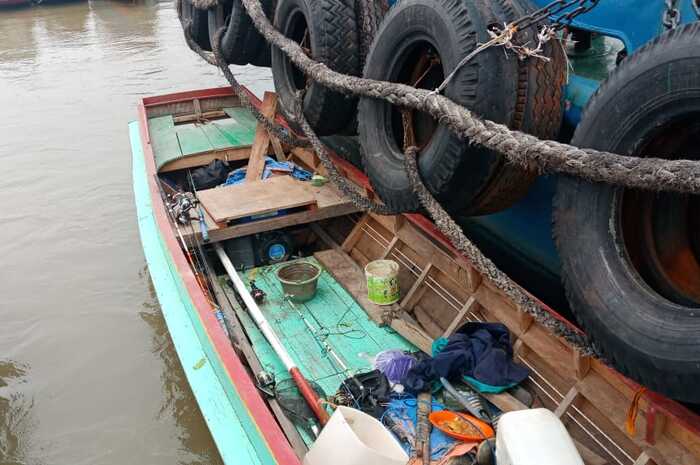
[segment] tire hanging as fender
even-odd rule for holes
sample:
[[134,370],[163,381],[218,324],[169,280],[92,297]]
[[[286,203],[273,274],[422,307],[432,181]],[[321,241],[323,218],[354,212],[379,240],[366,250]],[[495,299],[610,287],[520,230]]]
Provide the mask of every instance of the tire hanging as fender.
[[[700,196],[693,196],[626,189],[565,177],[559,181],[554,207],[554,235],[561,259],[564,284],[571,307],[577,319],[603,354],[618,370],[651,389],[678,400],[700,404],[700,235]],[[665,33],[623,61],[601,86],[588,103],[571,144],[632,156],[682,154],[686,158],[700,159],[700,49],[700,22]]]
[[[276,28],[286,36],[302,44],[308,51],[313,59],[322,62],[334,70],[344,74],[360,75],[360,60],[358,30],[353,0],[279,0],[276,10],[274,24]],[[308,82],[302,74],[279,49],[273,49],[272,54],[272,67],[273,77],[282,113],[289,117],[298,90],[306,89],[303,104],[304,114],[312,128],[321,136],[335,134],[346,128],[355,117],[356,111],[357,99],[330,90],[315,82]]]
[[[409,118],[416,143],[420,149],[418,164],[424,182],[444,207],[453,212],[470,215],[490,213],[509,206],[523,196],[535,175],[507,165],[501,155],[464,141],[426,115],[415,113],[406,116],[386,102],[363,97],[359,106],[360,139],[365,153],[364,164],[372,185],[384,202],[401,211],[419,210],[419,202],[409,185],[403,166],[404,118]],[[404,0],[393,7],[384,19],[366,61],[364,75],[369,78],[406,83],[433,90],[456,66],[461,59],[490,38],[488,28],[510,21],[514,14],[532,10],[532,6],[523,0],[502,0],[498,2],[479,0]],[[530,62],[533,58],[521,63],[515,56],[507,56],[501,48],[490,48],[477,55],[458,72],[445,89],[444,95],[485,118],[543,136],[554,136],[561,116],[560,102],[565,60],[562,54],[551,49],[553,59],[547,67]],[[411,69],[414,63],[417,68],[426,61],[431,64],[429,70]],[[515,13],[507,14],[502,5],[508,5]],[[544,116],[547,123],[536,122]]]
[[[214,35],[221,27],[226,26],[226,31],[221,40],[221,48],[224,57],[229,64],[243,65],[252,64],[256,66],[269,67],[271,62],[271,48],[257,30],[253,24],[243,5],[241,0],[229,0],[219,4],[208,12],[208,29],[210,37],[210,41],[214,41]],[[268,17],[272,17],[274,7],[273,0],[262,0],[261,5]]]

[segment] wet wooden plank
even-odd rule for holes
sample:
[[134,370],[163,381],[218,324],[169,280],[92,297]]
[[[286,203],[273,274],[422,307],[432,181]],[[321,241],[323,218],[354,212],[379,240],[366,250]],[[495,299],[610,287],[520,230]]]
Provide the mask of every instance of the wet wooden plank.
[[[391,348],[403,350],[417,350],[413,345],[390,329],[380,327],[371,321],[359,305],[329,273],[324,271],[320,276],[316,296],[308,302],[295,304],[313,328],[317,328],[334,351],[352,370],[359,373],[371,370],[370,359],[379,352]],[[286,300],[275,273],[282,264],[254,268],[241,276],[247,285],[253,278],[257,286],[267,294],[265,301],[259,307],[293,359],[306,376],[320,385],[326,394],[335,394],[346,375],[321,346],[317,337],[312,333],[294,308]],[[278,383],[289,378],[285,369],[252,320],[246,315],[241,319],[254,350],[262,365],[274,374]],[[319,265],[313,258],[303,260]]]
[[230,119],[225,119],[223,120],[219,120],[212,123],[222,134],[232,146],[248,146],[252,145],[254,138],[255,128],[251,129],[238,123],[234,120]]
[[208,140],[211,146],[215,150],[221,150],[229,148],[233,146],[240,146],[240,143],[232,144],[230,140],[226,137],[217,124],[212,122],[213,123],[201,124],[200,123],[199,127],[205,136]]
[[[337,250],[327,250],[313,254],[342,287],[356,300],[367,315],[376,323],[381,323],[383,311],[390,309],[370,302],[367,293],[366,281],[362,269],[344,252]],[[403,315],[399,315],[390,322],[390,327],[396,331],[421,350],[427,353],[431,352],[432,339],[420,328],[416,322]],[[399,307],[396,303],[394,308]]]
[[244,129],[250,133],[254,133],[258,122],[252,114],[247,108],[239,107],[231,107],[222,109],[229,117],[236,128]]

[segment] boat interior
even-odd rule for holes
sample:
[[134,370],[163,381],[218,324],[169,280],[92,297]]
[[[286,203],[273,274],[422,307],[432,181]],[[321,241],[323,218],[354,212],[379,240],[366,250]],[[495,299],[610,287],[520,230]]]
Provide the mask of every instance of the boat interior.
[[[649,392],[639,396],[640,387],[595,358],[581,354],[511,302],[505,294],[478,273],[424,215],[381,216],[361,211],[331,183],[317,156],[309,149],[288,147],[266,132],[229,88],[144,101],[145,121],[165,205],[179,192],[196,198],[186,224],[172,220],[172,226],[195,263],[202,263],[206,291],[224,314],[235,349],[260,387],[289,442],[301,459],[314,441],[315,429],[289,412],[275,394],[275,389],[286,384],[290,376],[246,310],[212,248],[220,243],[248,288],[263,295],[258,305],[304,375],[321,391],[330,405],[339,402],[337,392],[348,374],[372,371],[372,358],[387,348],[432,354],[434,340],[451,335],[467,322],[501,322],[509,329],[515,360],[529,370],[528,380],[502,393],[482,394],[492,413],[543,407],[552,411],[564,423],[586,465],[692,464],[700,457],[700,421],[697,415],[678,403]],[[290,303],[276,273],[288,263],[308,262],[322,269],[315,296],[306,302]],[[398,263],[399,300],[389,305],[379,305],[369,300],[364,267],[369,263],[384,258]],[[373,195],[362,170],[352,164],[353,156],[342,153],[353,142],[340,139],[328,142],[338,169],[361,191]],[[203,188],[195,186],[196,170],[206,170],[216,159],[227,163],[226,184]],[[250,97],[267,117],[276,117],[275,95],[268,92],[262,102]],[[341,369],[322,342],[327,343],[349,368]],[[295,168],[315,177],[307,181],[293,175]],[[323,335],[322,340],[308,329],[309,322]],[[631,411],[635,412],[631,429],[625,426]]]

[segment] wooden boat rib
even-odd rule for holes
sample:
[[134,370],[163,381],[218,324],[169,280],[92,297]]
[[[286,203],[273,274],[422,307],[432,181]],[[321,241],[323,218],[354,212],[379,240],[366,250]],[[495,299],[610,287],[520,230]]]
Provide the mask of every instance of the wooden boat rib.
[[[337,203],[290,211],[284,215],[248,222],[216,221],[208,214],[207,220],[212,243],[291,226],[305,229],[316,239],[314,257],[330,276],[327,286],[342,288],[378,327],[384,322],[414,346],[429,353],[432,341],[467,320],[500,321],[507,325],[514,337],[516,357],[531,369],[532,376],[523,386],[535,396],[535,404],[551,409],[562,418],[587,464],[643,465],[648,463],[692,465],[700,462],[700,417],[685,407],[656,393],[640,391],[641,387],[597,360],[581,355],[516,308],[512,302],[479,275],[427,218],[416,213],[386,218],[359,212],[336,191]],[[254,328],[241,324],[239,350],[235,350],[219,323],[179,243],[160,194],[157,177],[204,165],[222,155],[235,153],[234,162],[244,160],[252,145],[248,142],[183,154],[182,150],[166,162],[156,165],[155,136],[149,124],[153,118],[172,117],[174,124],[205,125],[218,118],[228,117],[225,107],[238,104],[230,89],[224,88],[180,93],[144,99],[139,108],[139,121],[130,125],[134,162],[134,188],[142,241],[152,279],[183,368],[225,463],[300,463],[303,450],[289,432],[289,424],[274,407],[274,401],[262,397],[254,381],[251,357],[267,364],[263,341],[254,334]],[[389,257],[399,262],[403,299],[388,311],[369,303],[361,268],[371,260]],[[347,178],[370,193],[371,189],[363,172],[336,156],[337,164]],[[295,162],[314,171],[323,172],[313,152],[293,148],[290,155]],[[487,396],[502,411],[528,407],[508,393]],[[634,433],[627,432],[625,424],[635,394],[641,394]],[[318,198],[331,194],[332,186],[311,193]],[[187,240],[198,240],[199,234],[196,227],[187,232]],[[263,103],[251,94],[255,106]],[[551,315],[566,321],[550,308]]]

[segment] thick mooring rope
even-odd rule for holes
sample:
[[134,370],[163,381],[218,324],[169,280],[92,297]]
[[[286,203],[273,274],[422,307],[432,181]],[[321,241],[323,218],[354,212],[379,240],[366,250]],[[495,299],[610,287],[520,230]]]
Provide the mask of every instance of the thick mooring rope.
[[258,0],[241,0],[256,28],[267,41],[284,52],[297,67],[311,79],[336,91],[364,97],[381,99],[395,105],[427,113],[458,135],[471,143],[475,143],[504,155],[509,162],[526,170],[542,173],[556,172],[571,175],[595,182],[600,182],[632,188],[683,193],[700,193],[700,162],[685,159],[671,160],[655,157],[641,158],[621,155],[589,149],[583,149],[554,141],[544,141],[522,132],[511,130],[503,125],[478,118],[465,108],[434,92],[404,85],[340,74],[308,57],[297,43],[283,36],[268,20]]
[[212,46],[212,52],[207,52],[200,47],[193,38],[191,32],[192,22],[183,20],[182,11],[182,6],[183,0],[176,0],[176,9],[182,26],[185,39],[189,47],[205,61],[210,64],[219,68],[237,96],[242,105],[251,112],[258,122],[263,125],[268,132],[272,134],[282,142],[290,146],[299,147],[309,147],[308,141],[296,137],[285,128],[273,120],[267,118],[260,111],[250,100],[249,96],[234,76],[224,58],[220,48],[221,40],[225,31],[225,26],[216,32]]
[[416,157],[419,150],[415,147],[408,147],[405,152],[405,166],[412,189],[416,192],[421,203],[427,211],[439,230],[444,234],[457,249],[467,257],[474,269],[512,300],[520,310],[532,316],[535,320],[558,336],[562,337],[584,355],[597,355],[583,334],[575,330],[560,320],[555,318],[501,270],[488,258],[481,251],[474,243],[467,238],[460,227],[441,206],[422,182],[417,168]]
[[303,105],[302,107],[303,98],[300,92],[294,102],[293,116],[301,128],[317,155],[322,165],[326,170],[331,181],[340,191],[348,197],[355,206],[365,211],[369,211],[381,215],[396,215],[401,213],[371,199],[362,194],[355,185],[351,183],[340,173],[328,154],[325,147],[311,127],[303,114]]
[[[457,134],[470,141],[504,154],[508,161],[526,169],[541,172],[555,172],[577,176],[592,181],[621,185],[626,187],[685,193],[700,193],[700,163],[695,161],[629,157],[588,149],[582,149],[553,141],[544,141],[487,120],[481,120],[467,110],[433,91],[420,90],[404,85],[342,75],[309,58],[297,44],[281,35],[269,22],[257,0],[242,0],[256,27],[266,40],[286,53],[295,65],[309,77],[334,90],[360,96],[383,99],[392,104],[428,113]],[[567,341],[584,355],[598,355],[583,334],[553,316],[495,265],[466,237],[461,229],[435,199],[422,182],[416,164],[417,149],[409,146],[405,155],[405,166],[409,181],[419,200],[439,229],[459,251],[463,253],[478,272],[513,301],[519,309],[533,316],[536,321]],[[276,134],[282,129],[280,138],[292,146],[311,145],[328,174],[331,181],[359,208],[383,215],[391,215],[400,213],[368,198],[340,174],[323,145],[303,115],[301,94],[296,100],[292,114],[308,140],[294,139],[280,126],[264,117],[251,103],[225,62],[219,48],[223,28],[215,34],[214,55],[203,51],[191,38],[189,24],[182,23],[188,45],[208,62],[218,66],[243,103],[266,128]],[[181,0],[176,0],[181,21]]]

